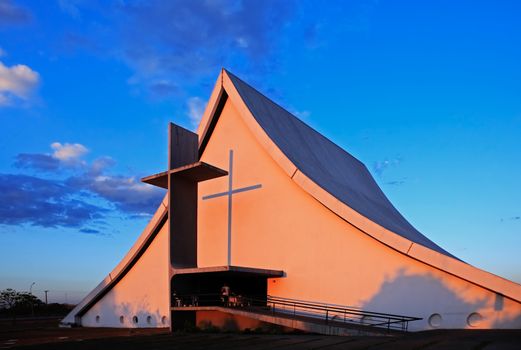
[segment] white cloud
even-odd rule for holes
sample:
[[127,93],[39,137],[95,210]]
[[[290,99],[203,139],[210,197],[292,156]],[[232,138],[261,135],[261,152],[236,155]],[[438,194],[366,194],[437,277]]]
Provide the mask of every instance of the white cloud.
[[51,148],[54,149],[53,157],[62,161],[67,162],[73,162],[78,160],[82,156],[88,152],[88,149],[84,146],[78,143],[72,144],[67,143],[63,144],[59,142],[55,142],[51,144]]
[[200,121],[205,110],[206,104],[201,98],[197,97],[190,97],[187,103],[188,107],[188,114],[191,122],[194,127],[197,127]]
[[242,48],[248,48],[249,44],[247,39],[243,37],[238,37],[236,40],[237,45]]
[[0,106],[6,106],[11,105],[18,99],[27,101],[32,95],[40,80],[39,74],[28,66],[20,64],[8,67],[0,61]]

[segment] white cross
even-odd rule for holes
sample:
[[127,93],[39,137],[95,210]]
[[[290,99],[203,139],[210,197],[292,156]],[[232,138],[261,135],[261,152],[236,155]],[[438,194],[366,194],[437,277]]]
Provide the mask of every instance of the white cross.
[[231,242],[232,220],[232,196],[233,194],[252,190],[257,189],[262,187],[262,185],[258,184],[237,189],[233,189],[233,150],[230,150],[229,153],[228,189],[227,191],[209,195],[201,197],[204,200],[206,200],[218,197],[228,196],[228,253],[227,258],[228,266],[232,265],[231,264]]

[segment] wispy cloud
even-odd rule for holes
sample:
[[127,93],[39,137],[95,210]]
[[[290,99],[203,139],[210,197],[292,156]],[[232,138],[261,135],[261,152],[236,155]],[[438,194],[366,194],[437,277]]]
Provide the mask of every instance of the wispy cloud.
[[399,180],[394,180],[385,182],[386,185],[396,186],[400,186],[406,183],[406,178],[403,178]]
[[[83,11],[96,11],[103,17],[103,21],[97,21],[89,33],[77,33],[73,38],[97,37],[96,43],[106,42],[107,48],[103,52],[121,60],[130,67],[134,74],[127,80],[135,91],[144,91],[157,98],[169,96],[184,87],[210,83],[221,67],[253,71],[261,75],[273,68],[277,61],[272,59],[282,41],[280,33],[290,23],[297,13],[297,2],[293,0],[233,1],[187,1],[183,0],[119,1],[103,6],[93,4],[87,1],[60,0],[59,4],[63,11],[78,19]],[[106,38],[110,36],[110,48]],[[71,45],[75,45],[76,40],[72,40]]]
[[297,111],[299,110],[290,109],[291,113],[298,117],[300,119],[305,121],[307,119],[311,116],[311,112],[307,110]]
[[505,218],[501,218],[500,220],[501,222],[506,221],[516,221],[521,220],[521,216],[513,216],[511,217]]
[[0,224],[11,225],[28,225],[46,227],[72,227],[79,228],[79,232],[91,234],[101,233],[95,226],[112,214],[118,214],[130,218],[139,218],[150,216],[160,202],[164,194],[162,190],[140,183],[136,178],[119,174],[113,174],[110,170],[116,163],[111,157],[100,157],[91,162],[84,161],[80,158],[88,152],[87,147],[76,143],[71,144],[56,142],[51,144],[54,154],[20,154],[15,157],[14,166],[28,173],[0,174]]
[[23,24],[29,22],[31,19],[31,14],[26,8],[16,5],[13,1],[9,0],[0,0],[0,26],[17,25]]
[[20,153],[15,158],[14,166],[18,168],[25,169],[33,169],[41,171],[56,171],[60,165],[60,161],[51,155],[47,154],[36,154]]
[[82,233],[90,234],[99,235],[103,234],[100,230],[88,228],[85,228],[78,230]]
[[58,180],[51,180],[29,175],[17,174],[0,174],[0,211],[0,224],[17,225],[26,224],[44,227],[79,227],[93,220],[102,218],[107,211],[105,208],[88,202],[79,194],[78,190],[73,188]]
[[5,106],[12,106],[21,101],[26,102],[33,96],[36,88],[40,82],[40,78],[39,74],[26,65],[19,64],[8,67],[4,63],[0,61],[0,107]]
[[149,89],[153,96],[161,98],[173,95],[175,93],[179,90],[178,86],[173,82],[169,80],[165,79],[158,79],[160,80],[155,80],[151,81],[149,85]]
[[399,165],[402,161],[403,160],[399,157],[392,159],[386,159],[382,161],[377,161],[373,163],[373,171],[380,177],[382,176],[385,171],[392,167]]
[[[48,172],[57,171],[60,167],[67,166],[85,165],[86,163],[80,158],[88,153],[88,149],[84,146],[78,143],[74,144],[55,142],[50,145],[54,152],[51,154],[37,153],[33,154],[27,153],[20,153],[15,158],[14,166],[21,169],[31,169]],[[98,159],[92,165],[96,166]]]
[[205,101],[198,97],[192,97],[188,99],[187,104],[188,112],[187,112],[191,123],[194,128],[198,126],[204,112],[206,105]]
[[232,54],[232,50],[237,51],[256,61],[265,57],[274,49],[273,42],[278,30],[289,18],[294,6],[292,1],[206,1],[157,1],[122,3],[119,8],[122,34],[126,42],[126,56],[142,74],[152,74],[162,70],[178,70],[187,75],[211,69],[214,74],[215,65],[223,64],[227,55]]
[[135,177],[130,177],[122,175],[107,175],[102,173],[97,175],[90,172],[86,172],[79,176],[73,176],[66,180],[66,184],[81,191],[87,191],[105,200],[110,203],[118,210],[124,213],[133,215],[152,214],[164,194],[160,189],[140,183]]

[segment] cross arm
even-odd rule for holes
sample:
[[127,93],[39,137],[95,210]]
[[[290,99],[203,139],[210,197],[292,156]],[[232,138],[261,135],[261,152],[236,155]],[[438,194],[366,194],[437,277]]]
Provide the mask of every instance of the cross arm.
[[168,175],[180,176],[191,180],[195,182],[199,182],[228,175],[228,172],[224,170],[204,162],[198,162],[183,166],[173,169],[148,176],[141,179],[142,182],[167,189],[168,187]]

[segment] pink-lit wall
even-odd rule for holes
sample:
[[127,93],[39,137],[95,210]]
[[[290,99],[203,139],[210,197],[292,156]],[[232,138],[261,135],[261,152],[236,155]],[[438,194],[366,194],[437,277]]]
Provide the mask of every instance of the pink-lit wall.
[[[277,296],[356,307],[366,310],[421,317],[425,319],[411,324],[411,330],[438,328],[521,328],[521,304],[515,301],[416,260],[385,245],[359,230],[331,211],[302,189],[274,160],[255,136],[240,114],[240,108],[233,105],[229,98],[202,157],[203,161],[228,170],[229,150],[234,149],[233,188],[262,184],[262,188],[236,194],[233,198],[232,233],[232,265],[284,270],[287,277],[269,280],[268,293]],[[198,263],[200,267],[226,265],[227,247],[227,197],[221,197],[202,201],[201,196],[227,191],[228,177],[203,182],[199,185],[198,240]]]
[[129,272],[99,301],[82,316],[80,325],[90,327],[124,327],[128,328],[163,327],[169,327],[170,323],[169,301],[168,252],[168,235],[167,225],[164,225],[148,248]]
[[[318,186],[286,158],[255,121],[223,71],[217,82],[198,132],[203,137],[213,109],[224,87],[229,97],[200,160],[225,169],[229,168],[229,151],[234,150],[233,189],[260,184],[260,188],[233,194],[231,264],[239,266],[283,270],[285,277],[268,280],[268,293],[275,296],[341,305],[372,311],[420,317],[424,320],[410,324],[410,330],[441,328],[521,328],[521,286],[409,241],[389,231],[357,213]],[[68,324],[74,323],[76,313],[105,288],[113,287],[80,318],[83,326],[108,327],[169,327],[169,267],[167,225],[163,227],[145,252],[127,274],[113,286],[115,276],[119,275],[165,212],[168,204],[164,201],[145,230],[129,253],[108,277],[62,321]],[[202,200],[205,196],[228,190],[228,176],[200,183],[198,209],[198,267],[206,267],[227,265],[228,200],[226,196]],[[216,315],[203,313],[196,316],[199,323]],[[228,319],[220,315],[215,322]],[[241,323],[253,321],[240,319]]]

